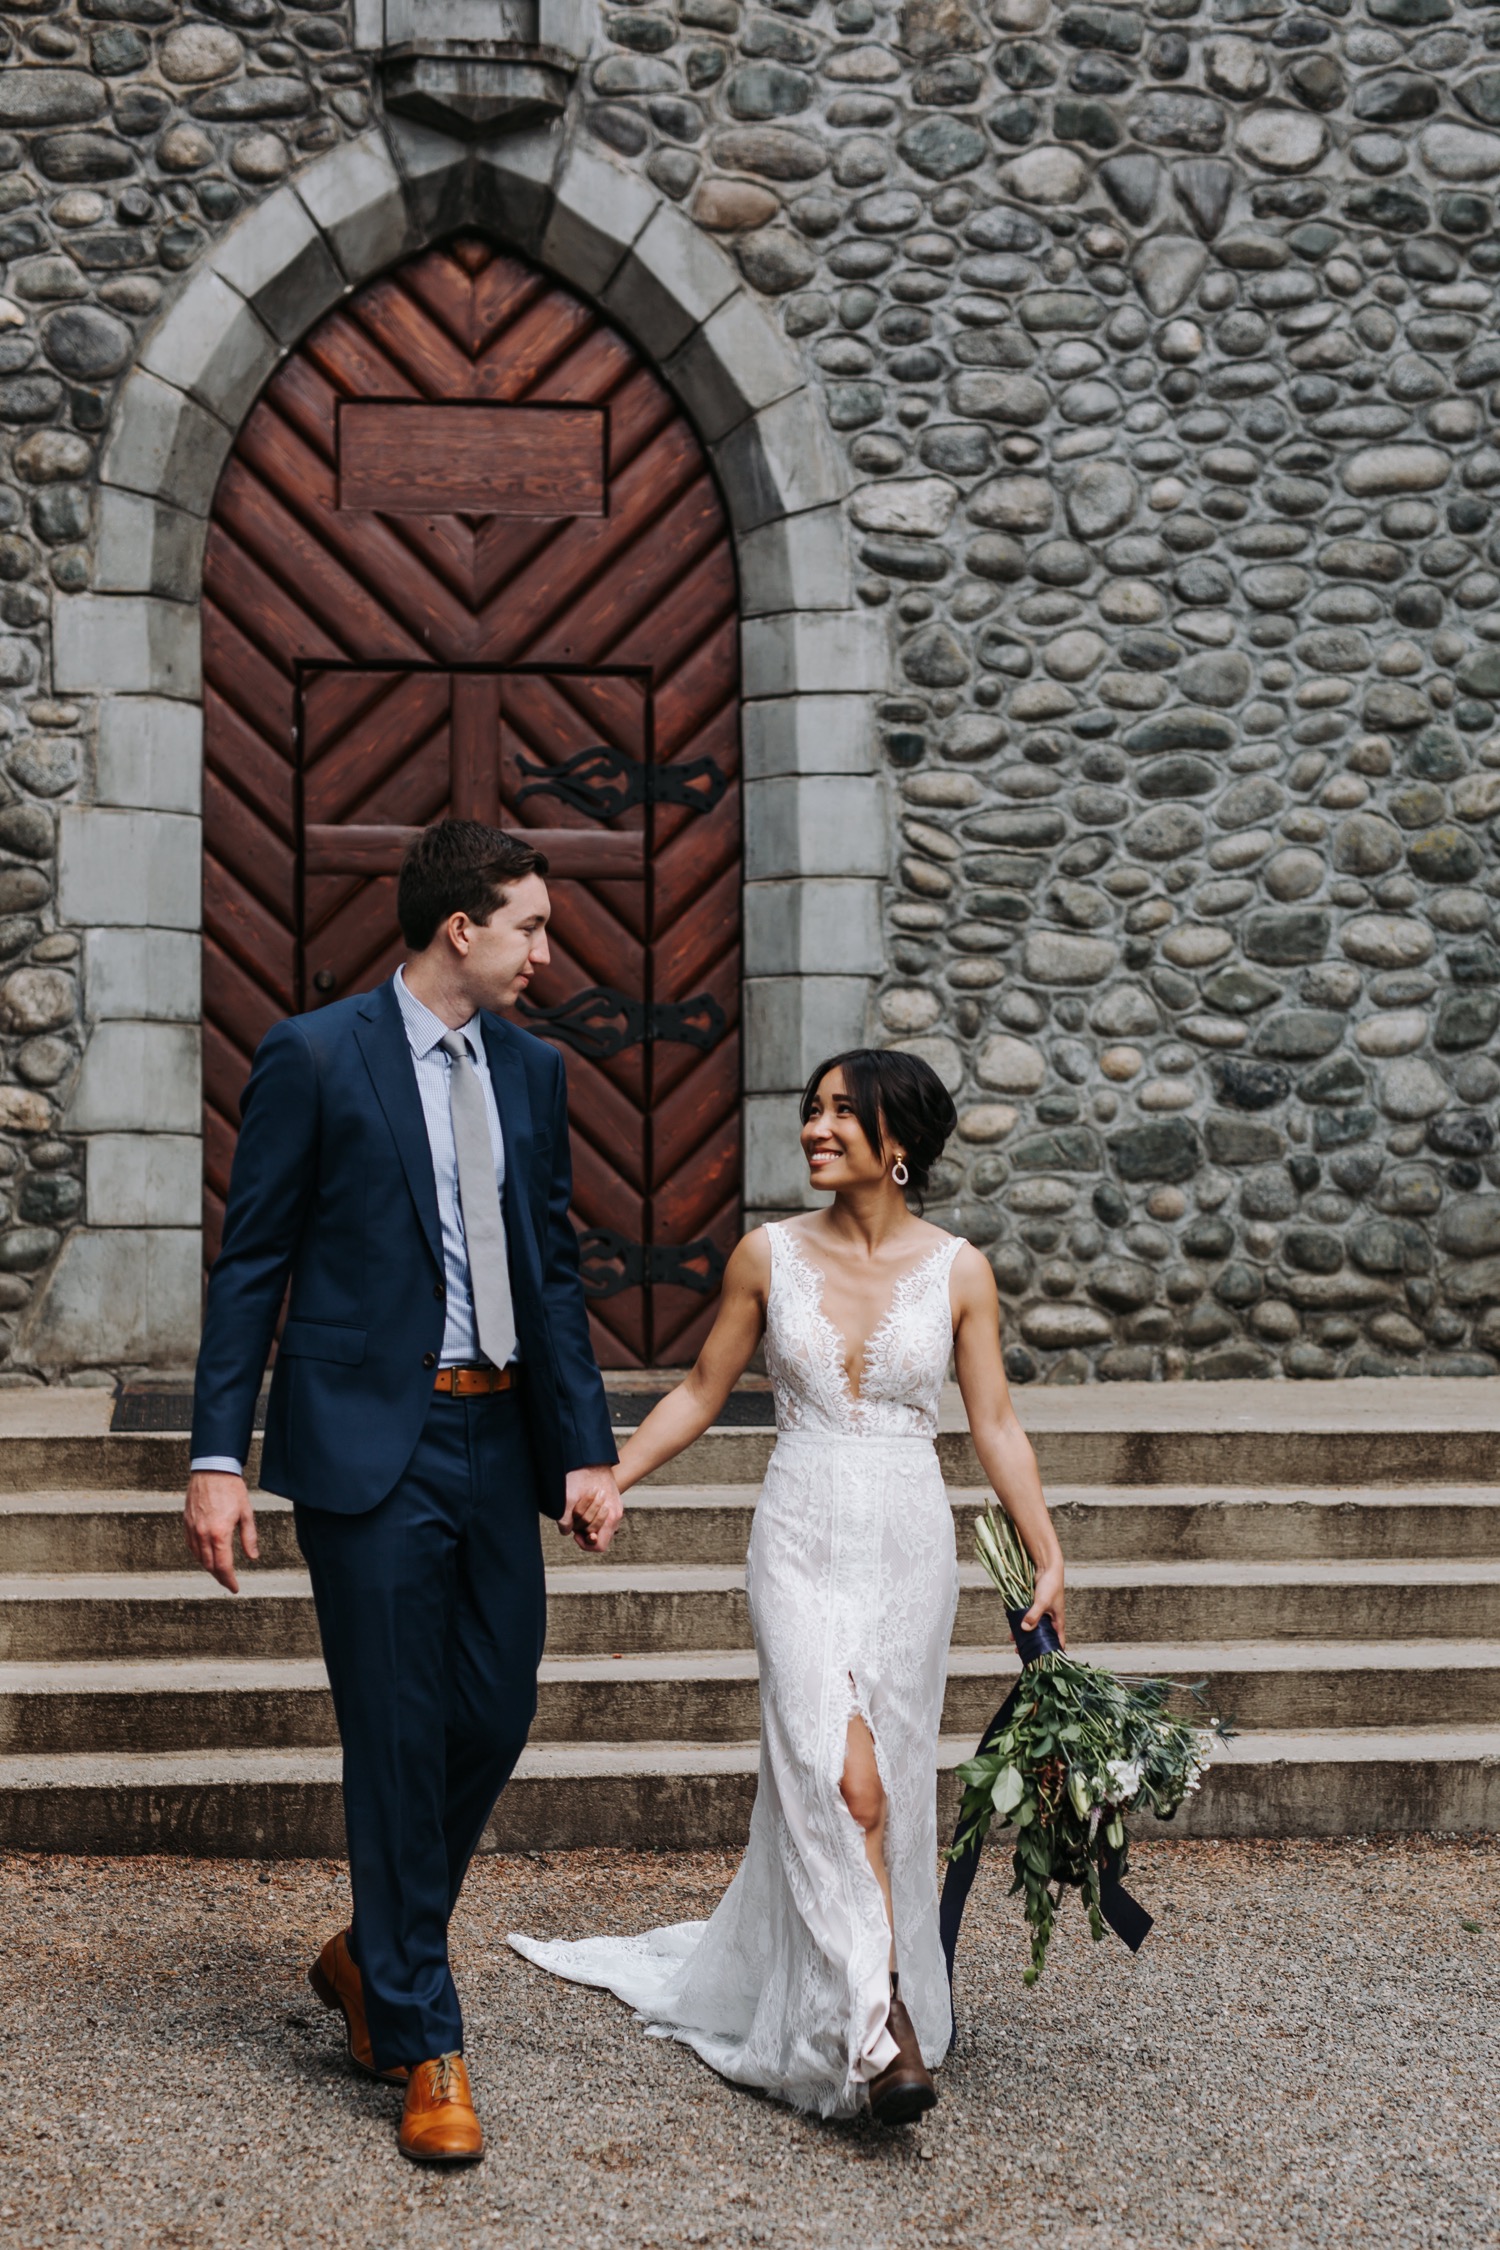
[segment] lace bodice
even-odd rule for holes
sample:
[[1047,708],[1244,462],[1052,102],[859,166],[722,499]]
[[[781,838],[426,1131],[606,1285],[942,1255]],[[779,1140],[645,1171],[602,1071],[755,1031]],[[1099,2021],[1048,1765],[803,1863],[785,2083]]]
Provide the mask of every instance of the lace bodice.
[[860,1387],[856,1395],[847,1375],[844,1340],[823,1309],[823,1278],[785,1222],[768,1225],[772,1267],[766,1326],[766,1362],[772,1379],[778,1431],[809,1430],[842,1435],[936,1437],[942,1386],[953,1346],[948,1276],[964,1239],[949,1237],[897,1280],[888,1309],[866,1344]]

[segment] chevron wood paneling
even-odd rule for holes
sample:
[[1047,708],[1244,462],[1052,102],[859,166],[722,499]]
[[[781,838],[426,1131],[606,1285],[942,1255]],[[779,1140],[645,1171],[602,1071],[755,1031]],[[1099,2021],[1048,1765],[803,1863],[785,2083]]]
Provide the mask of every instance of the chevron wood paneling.
[[[566,1048],[575,1162],[575,1222],[651,1246],[710,1240],[727,1253],[738,1229],[740,1165],[739,989],[740,833],[736,585],[722,506],[696,439],[657,376],[596,312],[525,262],[465,238],[428,253],[364,290],[324,321],[280,370],[245,425],[216,495],[205,566],[205,1225],[210,1257],[216,1249],[243,1085],[258,1041],[276,1019],[379,982],[399,958],[391,876],[321,872],[305,862],[307,828],[413,826],[454,811],[518,826],[599,830],[600,821],[557,790],[557,770],[599,744],[646,763],[721,776],[622,810],[601,825],[642,834],[645,872],[630,878],[554,882],[553,961],[527,998],[549,1009],[598,984],[650,1005],[712,997],[726,1028],[712,1048],[650,1041],[600,1062]],[[339,406],[354,401],[588,406],[602,411],[606,435],[607,511],[580,517],[391,513],[339,506]],[[598,1299],[592,1313],[603,1365],[678,1364],[691,1357],[712,1316],[712,1298],[660,1282]]]

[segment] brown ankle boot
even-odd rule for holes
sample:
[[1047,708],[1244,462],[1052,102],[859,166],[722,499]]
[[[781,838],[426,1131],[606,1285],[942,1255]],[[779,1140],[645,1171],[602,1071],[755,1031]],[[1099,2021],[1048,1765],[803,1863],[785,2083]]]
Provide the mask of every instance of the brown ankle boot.
[[899,2048],[896,2058],[869,2084],[869,2103],[872,2120],[885,2126],[910,2123],[934,2106],[938,2095],[924,2062],[911,2020],[899,1996],[899,1978],[893,1974],[887,2029]]

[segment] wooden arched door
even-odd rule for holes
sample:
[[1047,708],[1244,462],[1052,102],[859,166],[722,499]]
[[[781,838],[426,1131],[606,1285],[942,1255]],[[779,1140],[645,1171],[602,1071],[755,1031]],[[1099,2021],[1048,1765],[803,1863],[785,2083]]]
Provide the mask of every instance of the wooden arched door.
[[539,831],[553,859],[553,966],[519,1020],[562,1045],[568,1069],[579,1225],[599,1356],[606,1366],[682,1364],[697,1349],[738,1222],[740,832],[736,581],[723,509],[698,442],[665,387],[621,334],[549,276],[481,241],[459,238],[367,287],[315,328],[249,415],[217,491],[205,563],[205,1226],[210,1258],[217,1246],[241,1094],[256,1044],[275,1020],[380,982],[399,959],[393,873],[411,829],[450,812]]

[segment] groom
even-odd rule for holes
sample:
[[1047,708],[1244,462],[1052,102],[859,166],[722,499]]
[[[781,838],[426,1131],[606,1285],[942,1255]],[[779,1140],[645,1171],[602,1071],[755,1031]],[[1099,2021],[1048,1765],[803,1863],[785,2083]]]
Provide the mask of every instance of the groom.
[[473,821],[442,820],[415,839],[401,867],[396,905],[407,959],[379,989],[275,1025],[260,1046],[245,1093],[220,1255],[211,1275],[197,1374],[185,1527],[193,1554],[230,1592],[238,1592],[232,1540],[254,1561],[258,1537],[243,1474],[259,1385],[288,1283],[291,1289],[267,1410],[261,1486],[293,1500],[339,1726],[355,1919],[325,1945],[309,1976],[320,1998],[343,2013],[351,2060],[366,2073],[406,2084],[399,2149],[418,2162],[472,2162],[484,2153],[462,2056],[462,2018],[447,1955],[447,1927],[469,1860],[533,1720],[546,1617],[539,1515],[551,1515],[590,1552],[607,1549],[622,1514],[608,1410],[590,1344],[573,1232],[565,1076],[556,1050],[497,1018],[548,960],[546,859],[516,839]]

